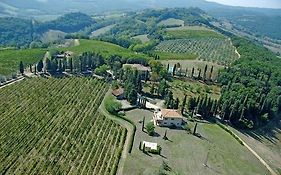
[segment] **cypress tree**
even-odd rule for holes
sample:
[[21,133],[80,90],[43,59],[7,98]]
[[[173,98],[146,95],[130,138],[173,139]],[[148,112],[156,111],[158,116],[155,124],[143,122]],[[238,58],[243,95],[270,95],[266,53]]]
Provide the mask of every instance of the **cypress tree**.
[[32,73],[33,73],[32,67],[31,63],[29,66],[31,74]]
[[204,69],[203,80],[205,81],[206,80],[206,76],[208,67],[207,64]]
[[44,61],[40,60],[37,65],[37,68],[38,72],[42,72],[43,66],[44,68],[43,62]]
[[176,99],[173,105],[175,105],[173,107],[174,109],[178,109],[179,107],[179,99],[177,97]]
[[197,122],[194,128],[193,135],[195,135],[197,130],[197,126],[198,124]]
[[73,60],[74,59],[70,58],[69,63],[69,67],[71,72],[73,72]]
[[199,81],[201,78],[201,74],[202,70],[200,68],[199,71],[198,77]]
[[195,70],[193,66],[191,76],[192,79],[194,76],[194,74]]
[[181,114],[183,115],[184,114],[184,110],[186,105],[187,95],[185,95],[185,96],[182,103]]
[[212,79],[214,66],[212,66],[210,72],[209,79],[211,82]]
[[173,76],[175,76],[176,70],[176,63],[173,68]]
[[20,73],[23,75],[24,73],[24,66],[22,61],[20,61],[19,68]]

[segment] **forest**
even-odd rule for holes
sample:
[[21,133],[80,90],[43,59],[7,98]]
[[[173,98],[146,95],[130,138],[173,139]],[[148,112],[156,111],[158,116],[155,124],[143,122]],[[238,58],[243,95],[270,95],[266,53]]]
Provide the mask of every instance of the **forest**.
[[232,40],[235,47],[237,47],[238,51],[241,55],[240,59],[236,61],[229,67],[220,72],[219,81],[222,87],[222,96],[220,100],[222,115],[225,120],[228,120],[235,125],[244,128],[250,128],[262,126],[271,119],[274,118],[278,111],[281,112],[281,60],[264,47],[257,45],[243,38],[233,37]]

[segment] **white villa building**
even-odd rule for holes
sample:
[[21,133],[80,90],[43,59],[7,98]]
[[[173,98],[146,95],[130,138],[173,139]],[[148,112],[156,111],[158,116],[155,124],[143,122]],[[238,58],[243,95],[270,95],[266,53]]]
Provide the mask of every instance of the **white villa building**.
[[154,123],[155,126],[159,126],[168,127],[173,126],[180,127],[183,123],[183,116],[177,110],[167,109],[157,109],[154,113],[153,119]]

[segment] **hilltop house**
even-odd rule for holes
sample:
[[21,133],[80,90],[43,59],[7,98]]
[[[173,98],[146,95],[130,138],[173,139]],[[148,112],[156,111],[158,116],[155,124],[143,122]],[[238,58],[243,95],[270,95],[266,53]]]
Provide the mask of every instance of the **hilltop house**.
[[154,123],[155,126],[168,127],[173,127],[171,126],[180,127],[183,123],[183,117],[177,110],[167,109],[157,109],[154,113],[153,119]]

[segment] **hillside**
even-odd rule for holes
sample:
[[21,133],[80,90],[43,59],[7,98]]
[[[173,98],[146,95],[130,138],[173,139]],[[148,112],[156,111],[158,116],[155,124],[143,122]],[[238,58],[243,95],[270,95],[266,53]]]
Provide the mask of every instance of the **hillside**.
[[149,58],[147,55],[139,53],[134,52],[130,50],[111,43],[101,41],[93,40],[80,40],[80,44],[77,46],[69,47],[65,48],[61,48],[58,50],[65,51],[71,51],[75,52],[76,55],[78,55],[84,52],[94,52],[99,53],[104,57],[108,58],[109,56],[116,55],[125,58],[142,58],[147,59]]
[[47,22],[39,22],[32,20],[28,20],[20,18],[0,18],[0,45],[23,47],[29,47],[29,44],[34,41],[40,42],[41,36],[46,32],[50,30],[57,30],[68,33],[77,32],[95,23],[93,19],[87,15],[80,13],[71,13],[60,17],[55,20]]

